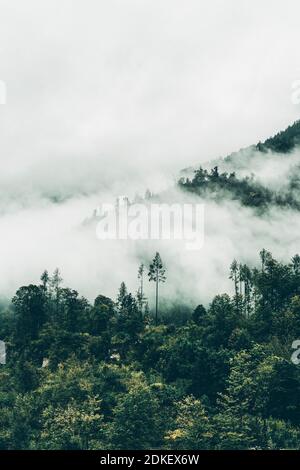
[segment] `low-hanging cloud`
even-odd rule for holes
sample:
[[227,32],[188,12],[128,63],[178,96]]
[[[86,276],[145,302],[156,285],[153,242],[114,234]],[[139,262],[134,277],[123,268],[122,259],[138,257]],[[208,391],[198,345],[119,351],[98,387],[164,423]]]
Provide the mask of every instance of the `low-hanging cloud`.
[[[91,0],[86,4],[77,0],[29,0],[23,3],[13,0],[0,0],[0,77],[7,85],[7,100],[0,110],[0,257],[2,271],[0,293],[11,296],[20,285],[37,281],[42,270],[60,267],[66,283],[91,299],[100,292],[114,296],[121,281],[125,280],[133,292],[137,287],[136,271],[139,261],[149,261],[156,250],[160,251],[168,271],[168,281],[162,288],[162,295],[175,302],[178,298],[191,305],[209,302],[214,294],[229,290],[228,267],[233,257],[252,263],[263,246],[285,260],[298,251],[299,216],[297,211],[274,208],[261,218],[250,209],[227,199],[219,203],[206,200],[205,245],[197,254],[186,252],[180,243],[154,242],[137,243],[116,241],[103,243],[96,239],[94,225],[82,223],[102,201],[109,202],[123,193],[134,199],[135,192],[143,194],[148,187],[164,200],[182,168],[200,163],[264,139],[298,118],[299,110],[291,101],[291,84],[299,76],[292,44],[299,44],[299,2],[292,0],[263,5],[257,1],[200,2],[193,0],[185,4],[179,0],[159,2],[134,0],[102,2]],[[287,181],[298,161],[297,151],[289,156],[271,155],[240,155],[240,161],[234,164],[240,175],[254,173],[258,180],[272,188]],[[178,190],[172,190],[173,202],[194,201],[196,197],[184,195]],[[152,289],[150,284],[146,290],[150,297]]]

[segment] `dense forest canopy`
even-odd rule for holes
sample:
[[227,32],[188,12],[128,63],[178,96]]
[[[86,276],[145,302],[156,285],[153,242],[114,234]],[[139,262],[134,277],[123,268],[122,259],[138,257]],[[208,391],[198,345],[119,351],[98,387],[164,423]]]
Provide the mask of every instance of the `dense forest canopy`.
[[[99,294],[92,303],[71,288],[65,287],[58,268],[51,276],[46,270],[41,276],[40,283],[20,286],[8,306],[0,303],[0,339],[6,343],[7,363],[0,365],[0,449],[281,449],[300,449],[300,364],[293,346],[300,337],[300,255],[295,255],[288,264],[277,260],[264,248],[259,255],[259,262],[249,265],[233,260],[227,273],[232,283],[232,292],[218,295],[206,306],[201,298],[193,309],[179,301],[160,301],[160,292],[173,266],[167,267],[158,252],[149,264],[145,262],[137,266],[136,293],[129,292],[124,278],[115,299]],[[294,171],[283,190],[278,191],[259,181],[252,175],[242,176],[233,171],[223,171],[216,165],[212,169],[198,168],[191,177],[183,176],[177,185],[182,192],[219,202],[234,200],[256,212],[258,217],[272,208],[300,210],[299,171]],[[253,147],[263,160],[267,152],[287,154],[296,148],[300,134],[300,120],[285,131]],[[152,282],[154,296],[150,304],[156,307],[150,310],[144,284]],[[148,191],[144,199],[150,202],[160,198]],[[233,164],[236,157],[232,155],[225,160]],[[194,288],[187,277],[185,281],[192,292]],[[297,360],[292,360],[293,352]]]
[[[292,342],[300,337],[300,257],[296,254],[288,265],[274,259],[268,251],[262,249],[259,262],[255,268],[233,261],[228,274],[232,282],[234,295],[217,295],[206,309],[201,303],[182,321],[174,314],[173,320],[164,321],[164,308],[159,308],[157,325],[142,290],[143,282],[148,282],[144,265],[139,267],[137,275],[138,295],[130,294],[123,282],[115,300],[99,294],[92,305],[72,289],[64,287],[58,269],[50,276],[44,271],[40,284],[23,286],[16,293],[9,308],[1,311],[0,336],[7,344],[7,364],[0,366],[0,390],[1,404],[0,427],[0,448],[6,449],[199,449],[300,448],[300,413],[299,408],[300,368],[291,361]],[[158,265],[165,282],[168,273],[159,257]],[[149,272],[149,281],[153,280],[153,262]]]
[[278,133],[274,136],[264,141],[263,143],[259,142],[256,147],[259,151],[264,152],[270,150],[274,152],[281,153],[287,153],[291,151],[300,144],[300,119],[294,123],[294,124],[290,126],[285,130]]

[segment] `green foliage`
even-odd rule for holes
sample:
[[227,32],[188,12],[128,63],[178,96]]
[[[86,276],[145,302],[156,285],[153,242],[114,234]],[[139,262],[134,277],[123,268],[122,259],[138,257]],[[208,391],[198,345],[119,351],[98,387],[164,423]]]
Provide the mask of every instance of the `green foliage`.
[[190,396],[188,396],[176,404],[177,410],[177,415],[175,421],[175,428],[168,432],[165,438],[168,448],[176,450],[182,450],[189,449],[193,450],[202,449],[211,449],[213,446],[213,439],[214,431],[207,413],[201,402]]
[[[295,255],[288,265],[274,259],[269,251],[261,250],[259,266],[253,268],[235,261],[231,264],[229,276],[233,284],[233,295],[217,295],[207,307],[200,304],[183,316],[175,315],[184,308],[179,305],[167,313],[161,305],[160,325],[155,325],[140,296],[134,297],[122,283],[116,302],[99,294],[92,305],[74,290],[63,287],[58,269],[51,278],[45,271],[41,285],[22,286],[13,298],[11,306],[3,306],[0,315],[3,320],[1,330],[8,347],[8,363],[0,368],[0,449],[289,449],[298,449],[300,440],[300,369],[291,362],[291,343],[300,336],[300,279],[299,256]],[[150,278],[158,284],[164,280],[164,268],[158,253],[152,265]],[[140,267],[138,281],[140,294],[144,269]],[[216,168],[210,177],[215,182],[220,176]]]
[[269,150],[279,153],[287,153],[294,149],[296,145],[298,145],[300,141],[300,120],[299,120],[285,130],[280,132],[273,137],[267,139],[264,143],[260,143],[257,145],[257,149],[262,152],[265,152]]
[[158,428],[159,403],[155,395],[151,393],[151,389],[148,385],[143,383],[138,377],[137,383],[131,386],[127,394],[120,399],[114,410],[114,419],[110,431],[110,441],[114,449],[146,449],[153,448],[159,439],[159,436],[157,436]]
[[78,450],[97,449],[102,449],[105,439],[105,426],[103,426],[103,417],[100,411],[101,402],[95,397],[88,397],[86,401],[78,403],[72,398],[66,407],[62,407],[50,405],[42,412],[42,427],[40,440],[38,444],[38,448],[45,449],[74,449]]

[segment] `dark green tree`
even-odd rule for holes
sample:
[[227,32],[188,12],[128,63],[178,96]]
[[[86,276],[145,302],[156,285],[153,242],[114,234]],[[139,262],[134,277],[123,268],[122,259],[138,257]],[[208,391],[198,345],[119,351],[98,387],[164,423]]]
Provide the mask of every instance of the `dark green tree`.
[[128,293],[127,290],[127,288],[124,282],[122,282],[120,286],[117,298],[117,302],[116,302],[118,310],[119,311],[121,311],[123,307],[124,300],[126,297]]
[[143,263],[139,266],[138,273],[138,278],[140,283],[137,294],[138,305],[141,312],[143,313],[144,305],[145,305],[147,300],[144,294],[144,277],[145,267]]
[[156,252],[156,254],[152,262],[149,267],[148,278],[149,276],[149,281],[154,281],[156,285],[156,293],[155,300],[156,298],[155,307],[155,323],[157,326],[158,322],[158,313],[159,291],[159,283],[163,283],[166,281],[165,270],[160,256],[158,252]]

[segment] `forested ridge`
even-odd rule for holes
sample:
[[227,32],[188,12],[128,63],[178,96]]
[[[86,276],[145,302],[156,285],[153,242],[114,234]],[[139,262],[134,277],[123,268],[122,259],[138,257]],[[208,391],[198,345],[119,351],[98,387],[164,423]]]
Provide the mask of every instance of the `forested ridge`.
[[256,147],[259,151],[264,152],[270,150],[277,153],[288,153],[294,149],[300,144],[300,120],[297,120],[295,123],[287,127],[285,130],[278,133],[274,136],[267,139],[263,142],[259,142]]
[[192,179],[184,177],[180,178],[178,184],[181,189],[218,202],[224,201],[226,198],[237,201],[244,206],[250,207],[257,210],[261,213],[272,207],[287,208],[295,210],[300,210],[300,203],[299,198],[295,197],[293,189],[295,189],[296,181],[294,177],[285,192],[277,192],[256,181],[253,176],[238,177],[235,172],[230,173],[224,172],[220,172],[217,166],[209,171],[201,167],[195,171]]
[[[294,165],[290,172],[283,188],[270,188],[267,184],[257,180],[251,172],[246,176],[239,175],[235,168],[239,166],[237,160],[242,159],[244,165],[248,163],[250,169],[251,167],[251,159],[260,157],[262,163],[267,153],[271,153],[276,164],[277,153],[286,157],[293,151],[299,150],[300,138],[300,121],[297,121],[285,130],[266,140],[250,147],[231,154],[223,159],[216,160],[215,165],[211,168],[205,168],[201,166],[194,170],[191,175],[187,176],[183,170],[184,175],[179,179],[178,185],[181,190],[201,196],[201,197],[220,202],[227,199],[236,201],[244,206],[250,207],[261,214],[267,211],[271,208],[300,210],[300,170],[299,163]],[[231,171],[226,171],[220,170],[219,166],[223,167],[225,163],[225,168],[231,168],[235,169]],[[188,172],[191,173],[191,168]]]
[[148,270],[143,264],[137,270],[137,295],[130,294],[123,282],[115,300],[99,294],[92,304],[71,289],[64,286],[58,269],[50,277],[45,270],[39,284],[19,288],[9,306],[1,310],[0,336],[7,344],[7,364],[0,366],[0,449],[300,449],[300,367],[291,362],[292,342],[300,337],[300,257],[296,254],[288,265],[274,259],[268,251],[262,249],[255,268],[233,261],[228,274],[232,282],[233,294],[217,295],[206,309],[200,302],[184,321],[176,313],[176,307],[165,317],[166,306],[150,311],[142,288],[148,280],[160,283],[167,282],[168,268],[157,253]]

